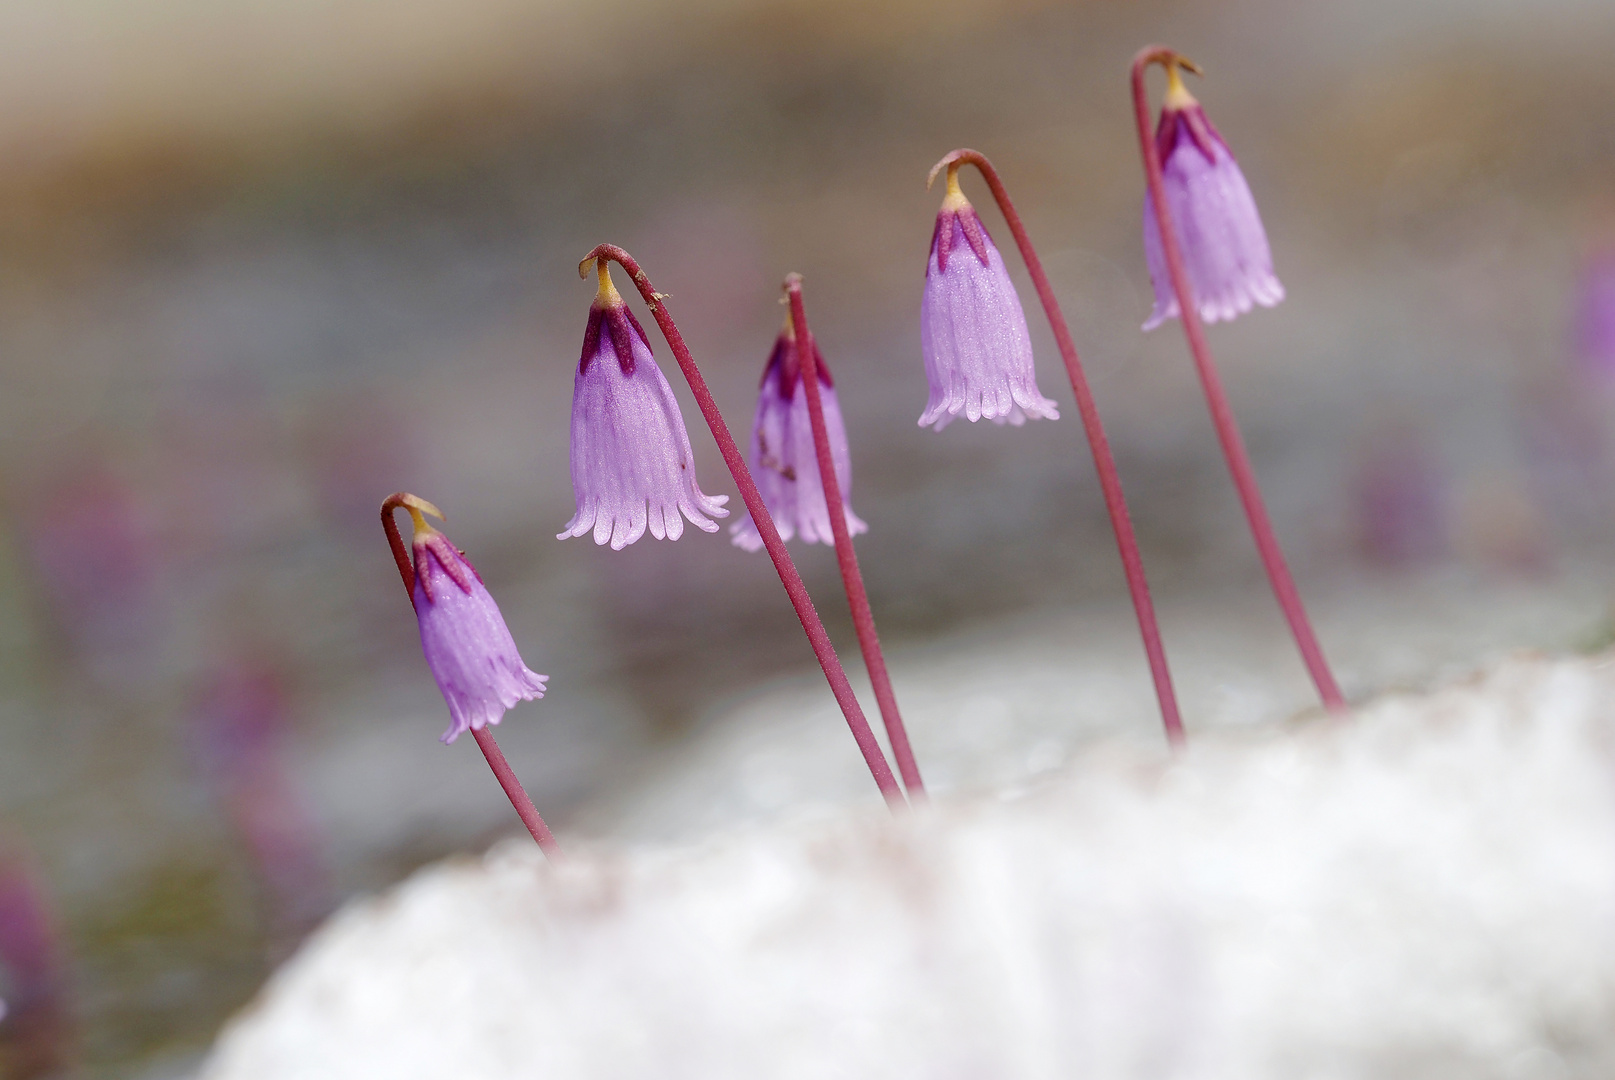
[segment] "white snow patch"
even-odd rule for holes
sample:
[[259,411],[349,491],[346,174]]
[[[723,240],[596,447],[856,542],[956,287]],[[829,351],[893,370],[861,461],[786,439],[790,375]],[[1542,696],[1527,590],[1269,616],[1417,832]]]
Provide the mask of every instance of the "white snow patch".
[[591,845],[551,868],[528,841],[426,869],[384,897],[351,905],[323,929],[224,1033],[202,1075],[207,1080],[605,1078],[1196,1078],[1326,1080],[1465,1077],[1534,1080],[1615,1075],[1615,662],[1514,658],[1457,687],[1378,700],[1347,721],[1206,734],[1175,764],[1141,743],[1097,742],[1006,796],[949,796],[903,821],[862,810],[735,829],[690,844]]

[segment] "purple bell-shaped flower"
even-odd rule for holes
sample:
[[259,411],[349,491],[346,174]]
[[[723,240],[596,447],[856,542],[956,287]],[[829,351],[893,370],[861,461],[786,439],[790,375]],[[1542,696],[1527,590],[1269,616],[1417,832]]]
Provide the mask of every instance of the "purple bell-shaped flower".
[[[1258,305],[1272,307],[1285,297],[1284,288],[1274,274],[1268,240],[1250,189],[1233,155],[1196,100],[1184,87],[1178,63],[1167,63],[1168,87],[1155,136],[1162,164],[1162,182],[1190,283],[1202,319],[1208,323],[1231,320]],[[1167,267],[1153,201],[1146,198],[1144,206],[1144,246],[1155,297],[1154,309],[1143,329],[1150,330],[1181,312]]]
[[918,424],[940,430],[961,414],[973,422],[981,418],[1020,426],[1029,418],[1058,418],[1057,406],[1036,387],[1030,338],[1021,302],[997,248],[958,185],[956,166],[948,168],[947,188],[932,240],[921,307],[922,352],[929,384],[929,400]]
[[[784,541],[798,534],[806,542],[834,543],[831,523],[817,458],[794,329],[788,316],[765,367],[753,426],[748,459],[761,494]],[[851,470],[849,446],[837,396],[821,353],[815,352],[824,417],[837,479],[845,503],[850,500]],[[749,551],[761,550],[763,541],[749,515],[731,526],[732,543]],[[849,504],[846,509],[847,531],[853,536],[867,531],[867,525],[852,512]]]
[[544,697],[546,676],[536,674],[524,665],[500,610],[472,565],[441,533],[426,523],[422,512],[441,518],[441,514],[430,504],[409,495],[402,503],[413,519],[414,602],[425,659],[449,707],[451,722],[440,741],[450,744],[462,733],[500,722],[506,710],[520,701]]
[[723,517],[728,496],[706,496],[697,485],[690,441],[675,397],[654,358],[643,330],[611,282],[606,260],[597,260],[599,291],[592,304],[575,381],[571,425],[571,469],[577,511],[557,538],[577,537],[592,531],[595,542],[618,550],[638,540],[648,530],[657,539],[677,540],[684,530],[680,512],[702,531],[715,532],[719,526],[707,516]]

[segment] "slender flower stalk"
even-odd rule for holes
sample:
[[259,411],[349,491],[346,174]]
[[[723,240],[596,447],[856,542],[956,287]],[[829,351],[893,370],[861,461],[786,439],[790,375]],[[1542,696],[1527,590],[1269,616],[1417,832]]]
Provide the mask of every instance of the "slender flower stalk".
[[886,802],[895,811],[906,806],[906,800],[863,713],[827,633],[741,453],[701,373],[666,305],[637,261],[621,247],[603,243],[589,252],[579,264],[579,275],[586,278],[590,268],[608,260],[617,262],[630,276],[650,310],[686,378],[785,589],[867,765]]
[[[404,587],[418,618],[422,599],[432,605],[432,590],[463,591],[474,602],[486,601],[479,626],[461,626],[466,633],[499,638],[500,653],[511,639],[502,619],[474,570],[458,551],[424,521],[423,513],[442,519],[443,515],[432,504],[400,491],[388,497],[381,506],[381,520]],[[447,743],[468,727],[515,811],[540,848],[552,861],[560,856],[558,844],[509,765],[490,729],[499,716],[469,716],[462,697],[469,697],[447,683],[435,664],[424,621],[422,638],[429,661],[449,703],[453,723],[442,739]],[[499,712],[517,699],[542,696],[543,678],[527,671],[511,643],[507,655],[486,657],[487,666],[501,669],[486,677],[499,684],[488,690],[501,698]],[[416,557],[412,562],[395,520],[396,509],[407,509],[417,532]],[[471,589],[466,589],[460,574],[475,580]],[[437,562],[436,566],[423,565],[423,558]]]
[[1180,320],[1202,385],[1216,432],[1269,580],[1308,670],[1326,707],[1332,712],[1344,712],[1347,706],[1321,649],[1275,535],[1247,451],[1207,343],[1171,205],[1166,192],[1159,148],[1151,130],[1151,118],[1145,76],[1149,64],[1157,63],[1170,72],[1179,67],[1198,73],[1199,69],[1169,48],[1151,45],[1141,50],[1132,61],[1131,75],[1134,110],[1150,200],[1159,229],[1161,252],[1176,299]]
[[947,169],[950,191],[957,187],[956,173],[963,164],[973,165],[986,181],[1012,233],[1043,306],[1067,372],[1094,462],[1102,493],[1116,539],[1131,600],[1134,607],[1167,739],[1175,749],[1185,744],[1185,734],[1143,564],[1115,461],[1071,333],[1028,233],[996,169],[985,156],[971,149],[958,149],[944,157],[930,172],[928,187],[942,169]]
[[805,389],[816,455],[839,567],[860,647],[897,765],[910,799],[924,799],[925,791],[891,683],[848,524],[828,430],[819,370],[821,359],[806,318],[800,274],[791,273],[785,283],[800,361],[801,380]]

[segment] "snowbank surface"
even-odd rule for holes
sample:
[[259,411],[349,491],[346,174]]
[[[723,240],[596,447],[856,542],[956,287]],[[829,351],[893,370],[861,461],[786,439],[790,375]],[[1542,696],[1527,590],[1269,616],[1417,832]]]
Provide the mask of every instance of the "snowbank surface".
[[525,841],[423,871],[385,897],[354,904],[324,928],[225,1032],[202,1075],[208,1080],[618,1078],[1271,1078],[1543,1078],[1615,1076],[1615,661],[1518,658],[1439,693],[1382,698],[1348,720],[1206,736],[1177,764],[1136,744],[1101,743],[1012,794],[948,797],[902,822],[865,811],[729,831],[693,845],[579,848],[557,869]]

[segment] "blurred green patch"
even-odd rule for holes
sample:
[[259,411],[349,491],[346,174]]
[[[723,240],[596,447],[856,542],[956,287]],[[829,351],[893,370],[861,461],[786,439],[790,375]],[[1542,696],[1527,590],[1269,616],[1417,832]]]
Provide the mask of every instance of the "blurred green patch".
[[117,988],[101,998],[81,997],[78,1004],[86,1034],[82,1058],[90,1069],[114,1062],[128,1062],[206,1045],[221,1022],[250,998],[270,966],[258,900],[247,875],[224,864],[205,862],[194,856],[169,859],[110,896],[108,904],[70,928],[82,987]]
[[1601,653],[1615,647],[1615,609],[1609,609],[1599,622],[1588,628],[1572,643],[1574,651],[1586,655]]

